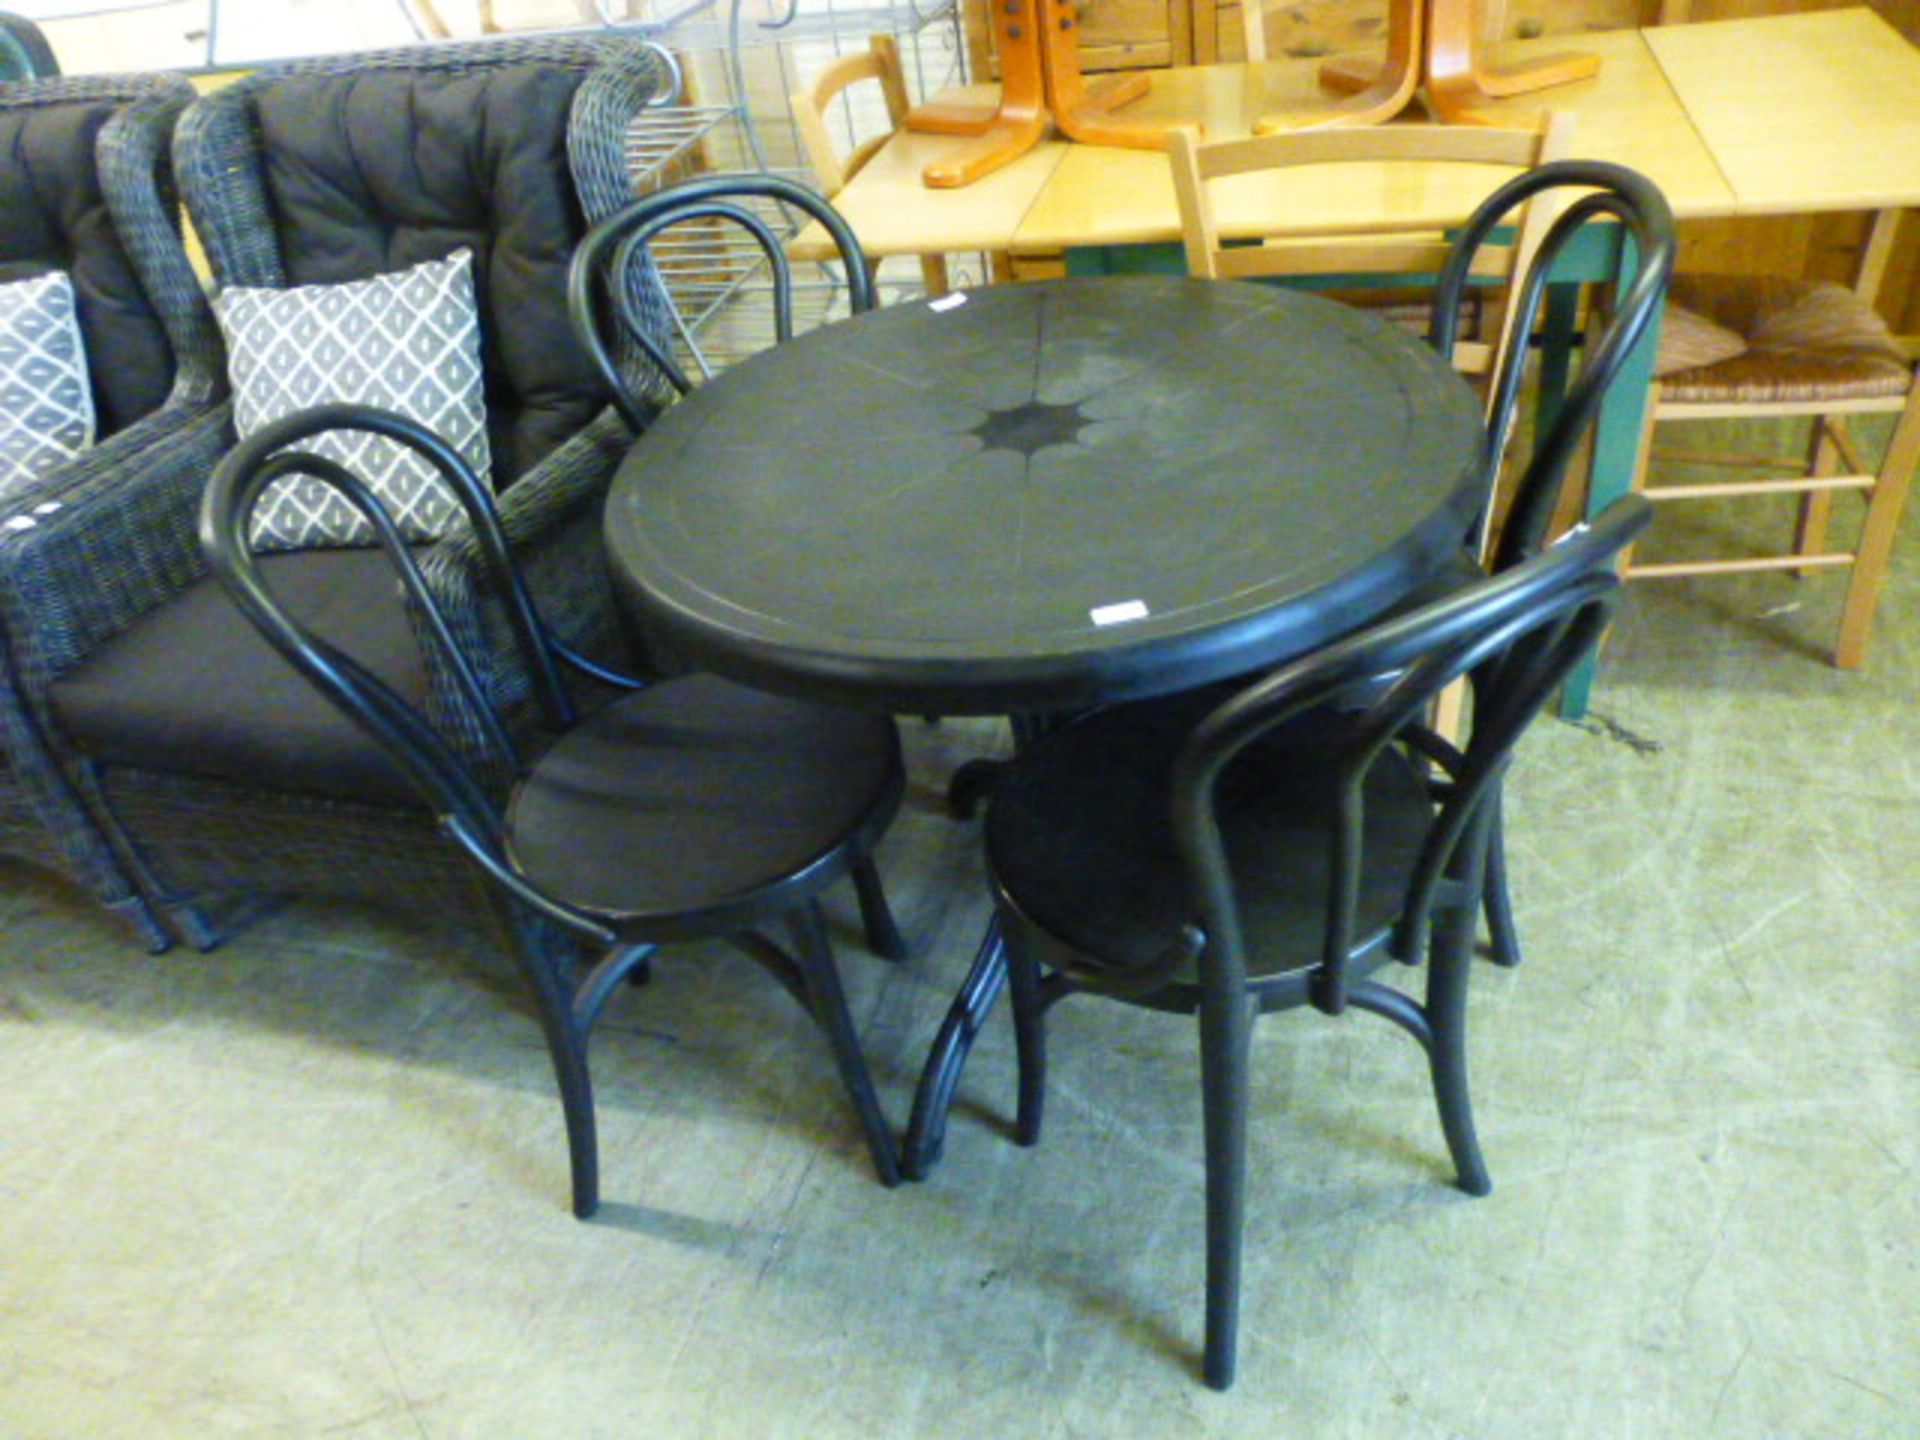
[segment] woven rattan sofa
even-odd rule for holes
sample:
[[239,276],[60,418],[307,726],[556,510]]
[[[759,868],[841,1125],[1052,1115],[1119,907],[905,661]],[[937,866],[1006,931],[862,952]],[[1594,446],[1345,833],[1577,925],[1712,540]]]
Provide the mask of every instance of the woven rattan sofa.
[[[110,504],[124,474],[162,465],[214,429],[224,387],[217,334],[183,247],[168,153],[176,121],[195,93],[180,77],[128,76],[36,80],[0,86],[0,149],[9,159],[0,170],[0,280],[13,281],[56,269],[72,275],[98,430],[97,446],[9,495],[0,522],[0,570],[60,530],[64,516]],[[47,551],[31,570],[28,588],[8,586],[0,600],[0,624],[12,638],[0,680],[0,847],[59,868],[136,927],[152,948],[164,948],[170,936],[145,899],[127,854],[87,804],[24,679],[54,667],[97,558],[79,552]]]
[[[179,125],[174,163],[217,285],[277,289],[387,274],[466,245],[474,251],[494,478],[505,526],[527,569],[546,619],[569,642],[594,654],[617,645],[598,537],[600,500],[629,436],[566,330],[566,261],[584,228],[632,196],[623,147],[635,114],[661,90],[665,69],[647,47],[610,35],[477,42],[335,57],[266,70],[197,102]],[[218,938],[218,898],[285,892],[463,903],[466,874],[392,764],[265,645],[209,578],[195,535],[196,512],[211,468],[235,440],[224,410],[181,437],[179,443],[16,540],[0,569],[0,606],[12,630],[23,707],[91,812],[126,840],[169,923],[197,945]],[[376,550],[341,548],[269,556],[267,577],[329,637],[415,701],[476,767],[499,766],[439,651],[422,642]],[[527,678],[492,607],[473,535],[460,524],[422,553],[426,577],[486,691],[510,714],[529,714]]]

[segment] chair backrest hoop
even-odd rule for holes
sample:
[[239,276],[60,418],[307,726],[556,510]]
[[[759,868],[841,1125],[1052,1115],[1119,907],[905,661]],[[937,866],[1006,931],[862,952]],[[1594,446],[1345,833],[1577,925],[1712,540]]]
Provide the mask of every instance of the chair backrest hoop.
[[[1177,127],[1171,136],[1171,164],[1189,273],[1204,278],[1343,276],[1427,284],[1442,270],[1449,252],[1444,238],[1431,227],[1382,224],[1355,231],[1305,226],[1262,235],[1224,235],[1212,185],[1232,177],[1318,165],[1442,163],[1527,169],[1559,158],[1571,151],[1573,120],[1563,112],[1548,112],[1534,129],[1444,125],[1380,126],[1294,131],[1206,143],[1194,127]],[[1489,249],[1477,258],[1479,279],[1499,280],[1519,271],[1551,215],[1522,215],[1512,245]]]
[[0,12],[0,81],[5,83],[59,76],[62,69],[40,26],[27,17],[9,12]]
[[1445,356],[1455,344],[1461,296],[1472,275],[1475,253],[1489,243],[1511,211],[1555,190],[1578,194],[1580,198],[1552,207],[1553,219],[1527,255],[1526,268],[1510,289],[1507,326],[1488,393],[1487,441],[1483,454],[1489,498],[1515,421],[1529,336],[1539,315],[1554,264],[1585,225],[1602,217],[1618,223],[1626,243],[1610,319],[1596,310],[1590,313],[1582,366],[1545,435],[1536,436],[1491,562],[1499,570],[1536,552],[1546,539],[1565,473],[1607,393],[1656,315],[1672,272],[1677,247],[1672,212],[1659,188],[1637,171],[1608,162],[1563,159],[1520,174],[1489,196],[1455,237],[1448,265],[1434,291],[1428,340]]
[[850,309],[856,314],[873,308],[875,296],[871,272],[854,233],[837,210],[810,189],[779,176],[745,173],[707,176],[666,188],[631,203],[592,228],[578,247],[569,271],[568,314],[575,336],[592,361],[622,418],[637,435],[661,408],[653,392],[636,388],[615,357],[627,345],[633,346],[678,395],[690,393],[695,383],[627,304],[627,297],[650,281],[656,268],[646,248],[661,232],[690,220],[707,219],[738,225],[755,241],[773,277],[776,330],[782,340],[791,334],[791,267],[778,234],[740,201],[758,197],[793,207],[825,228],[834,241],[844,272]]
[[[887,33],[870,35],[868,50],[844,56],[824,68],[808,88],[790,93],[790,106],[795,126],[811,167],[823,193],[832,198],[862,169],[893,131],[904,122],[909,103],[896,39]],[[878,81],[890,124],[890,132],[874,136],[842,156],[835,148],[826,117],[834,101],[851,86],[869,78]]]
[[[1477,897],[1488,801],[1521,733],[1566,674],[1590,652],[1609,620],[1621,586],[1612,562],[1650,522],[1651,508],[1641,497],[1628,495],[1557,544],[1500,574],[1294,662],[1230,697],[1200,722],[1175,758],[1171,826],[1207,946],[1201,959],[1202,986],[1226,996],[1244,991],[1247,969],[1235,887],[1214,805],[1220,776],[1248,746],[1297,717],[1338,701],[1350,713],[1343,721],[1339,752],[1328,761],[1330,786],[1337,798],[1316,1003],[1332,1011],[1344,1006],[1354,942],[1353,898],[1359,893],[1364,823],[1361,798],[1368,772],[1392,743],[1412,734],[1425,754],[1448,756],[1451,790],[1436,817],[1404,897],[1391,944],[1398,958],[1415,960],[1443,882]],[[1429,702],[1445,687],[1467,674],[1475,681],[1474,729],[1462,752],[1430,739],[1418,726]]]

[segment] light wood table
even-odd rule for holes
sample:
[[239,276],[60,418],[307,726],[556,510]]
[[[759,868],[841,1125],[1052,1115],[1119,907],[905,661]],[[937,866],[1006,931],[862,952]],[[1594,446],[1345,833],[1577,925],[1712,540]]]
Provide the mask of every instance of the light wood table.
[[[1652,177],[1681,216],[1733,214],[1737,200],[1639,32],[1617,31],[1584,36],[1581,48],[1603,60],[1600,77],[1556,87],[1547,104],[1574,117],[1573,153],[1628,165]],[[1285,233],[1293,215],[1302,229],[1365,228],[1433,229],[1462,221],[1504,175],[1480,165],[1353,165],[1238,177],[1215,184],[1213,191],[1224,236]],[[1166,157],[1153,153],[1071,145],[1017,227],[1008,248],[1027,252],[1175,241],[1180,233],[1178,210]],[[1209,139],[1249,134],[1259,118],[1278,114],[1303,124],[1328,104],[1313,61],[1279,61],[1259,67],[1231,64],[1161,72],[1152,93],[1129,110],[1147,121],[1202,124]],[[1532,117],[1544,106],[1538,99],[1487,103],[1485,113],[1500,118]],[[1536,44],[1507,46],[1501,53],[1524,57]]]
[[[974,251],[1005,253],[1020,223],[1070,147],[1062,141],[1045,141],[1008,164],[961,188],[933,189],[924,185],[921,174],[930,164],[953,161],[955,153],[976,145],[984,151],[996,143],[989,138],[959,143],[951,136],[904,131],[896,134],[834,198],[834,204],[851,225],[869,257]],[[797,259],[831,259],[834,245],[824,230],[814,223],[788,246]],[[942,100],[971,104],[989,103],[999,91],[996,85],[975,85],[943,91]]]
[[1872,10],[1861,8],[1657,29],[1644,32],[1644,39],[1735,195],[1735,214],[1762,214],[1913,207],[1920,202],[1920,53]]
[[[1180,225],[1166,158],[1153,152],[1048,141],[1005,169],[958,190],[929,190],[919,178],[926,164],[954,147],[950,138],[902,132],[835,199],[871,257],[971,250],[1049,253],[1082,248],[1177,240]],[[1546,102],[1575,116],[1574,152],[1630,165],[1654,178],[1682,217],[1739,214],[1739,201],[1640,31],[1615,31],[1582,36],[1580,47],[1602,59],[1600,76],[1555,88]],[[1331,188],[1324,179],[1246,177],[1220,186],[1223,227],[1228,235],[1269,232],[1295,214],[1311,229],[1343,224],[1431,228],[1463,220],[1493,184],[1482,167],[1353,166]],[[1279,60],[1255,66],[1236,63],[1158,71],[1151,93],[1126,109],[1126,116],[1154,125],[1198,123],[1212,139],[1248,134],[1264,115],[1306,123],[1336,103],[1320,85],[1316,60]],[[828,259],[831,242],[814,226],[791,243],[796,258]],[[1488,114],[1527,117],[1544,107],[1536,98],[1489,103]],[[1518,61],[1552,44],[1543,40],[1503,46],[1498,55]],[[993,86],[969,86],[941,97],[976,103],[995,94]]]

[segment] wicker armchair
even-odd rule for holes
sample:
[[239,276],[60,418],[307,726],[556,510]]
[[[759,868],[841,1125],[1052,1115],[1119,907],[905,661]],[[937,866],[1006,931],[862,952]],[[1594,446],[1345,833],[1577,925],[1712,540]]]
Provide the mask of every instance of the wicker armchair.
[[[10,159],[0,183],[0,278],[20,278],[54,268],[74,274],[100,436],[96,447],[10,496],[0,521],[0,569],[12,574],[17,557],[60,527],[65,516],[109,508],[125,474],[183,455],[214,455],[225,385],[217,333],[183,247],[168,153],[176,121],[195,95],[185,80],[167,75],[31,80],[0,87],[0,122]],[[0,847],[58,867],[134,925],[152,949],[164,949],[170,936],[145,899],[131,859],[88,803],[58,755],[23,679],[56,665],[65,621],[94,558],[83,554],[50,554],[0,591],[0,627],[15,640],[0,672]]]
[[[599,554],[599,501],[629,438],[588,363],[567,340],[565,264],[585,227],[632,196],[623,149],[634,115],[664,87],[661,61],[636,42],[601,34],[425,47],[314,60],[266,70],[196,103],[179,125],[174,162],[217,284],[273,288],[361,279],[473,248],[490,432],[502,520],[552,625],[567,643],[591,653],[612,649],[617,625]],[[67,507],[17,545],[0,579],[28,710],[93,808],[126,839],[172,925],[199,946],[218,939],[206,905],[213,897],[292,892],[448,901],[447,884],[467,895],[465,875],[391,765],[340,722],[223,599],[195,542],[195,516],[208,475],[235,438],[226,417],[207,434],[126,476],[110,503]],[[416,700],[463,757],[486,774],[502,763],[437,647],[415,640],[416,617],[378,575],[379,552],[349,547],[276,556],[281,582],[326,613],[314,622]],[[531,715],[529,679],[497,611],[472,532],[459,523],[420,556],[429,585],[488,696],[506,713]]]

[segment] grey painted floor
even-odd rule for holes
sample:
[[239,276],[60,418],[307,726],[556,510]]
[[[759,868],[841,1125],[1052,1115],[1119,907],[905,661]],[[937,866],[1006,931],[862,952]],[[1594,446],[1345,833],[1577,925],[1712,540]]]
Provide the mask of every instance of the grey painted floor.
[[[1258,1040],[1247,1322],[1239,1388],[1222,1397],[1199,1386],[1201,1179],[1193,1038],[1185,1024],[1087,1000],[1059,1011],[1048,1139],[1028,1153],[1003,1138],[1014,1073],[1003,1015],[981,1041],[937,1176],[889,1194],[874,1184],[818,1039],[774,985],[727,952],[690,949],[619,1001],[596,1050],[608,1207],[596,1224],[569,1218],[560,1122],[544,1053],[503,959],[464,926],[288,908],[215,953],[146,957],[56,884],[22,868],[0,873],[0,1437],[50,1437],[1313,1436],[1920,1436],[1920,721],[1920,547],[1907,542],[1864,676],[1821,664],[1834,587],[1771,578],[1635,590],[1589,725],[1544,722],[1526,744],[1510,815],[1527,964],[1475,977],[1476,1089],[1496,1190],[1477,1202],[1452,1190],[1416,1050],[1376,1020],[1278,1016]],[[855,1007],[895,1122],[984,914],[974,830],[939,815],[936,787],[981,731],[907,723],[919,784],[882,857],[919,953],[896,969],[846,947]]]

